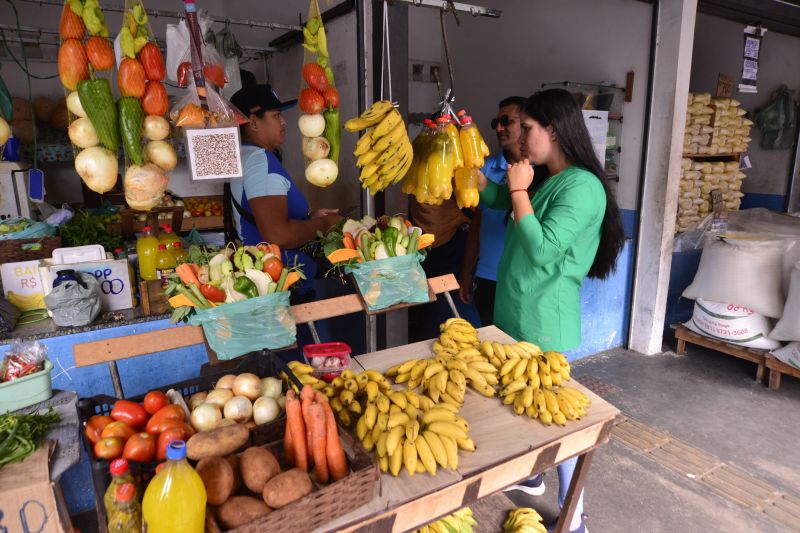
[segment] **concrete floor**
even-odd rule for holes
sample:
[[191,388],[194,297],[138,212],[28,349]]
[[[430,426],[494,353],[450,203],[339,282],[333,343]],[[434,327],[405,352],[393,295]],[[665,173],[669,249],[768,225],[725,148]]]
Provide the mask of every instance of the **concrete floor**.
[[[692,346],[683,358],[670,351],[649,357],[624,350],[613,350],[580,360],[573,365],[573,375],[578,378],[591,376],[620,389],[604,397],[626,415],[715,456],[726,464],[740,468],[784,493],[800,496],[800,446],[797,441],[800,424],[800,381],[785,377],[781,390],[774,392],[754,381],[755,365],[715,352]],[[592,532],[650,532],[673,531],[696,532],[737,531],[775,532],[792,530],[759,512],[717,494],[699,482],[669,469],[613,438],[595,454],[586,489],[587,524]],[[499,532],[506,512],[515,505],[535,507],[547,519],[553,519],[558,511],[557,502],[558,477],[552,472],[545,476],[546,494],[534,499],[518,492],[500,494],[474,505],[480,532]]]

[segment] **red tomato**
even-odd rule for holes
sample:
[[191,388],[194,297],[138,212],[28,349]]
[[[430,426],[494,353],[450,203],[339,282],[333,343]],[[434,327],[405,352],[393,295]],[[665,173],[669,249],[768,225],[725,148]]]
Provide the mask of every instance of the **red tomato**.
[[183,430],[187,437],[193,435],[195,432],[191,426],[185,422],[178,419],[164,419],[153,427],[155,434],[159,434],[170,429],[174,428],[178,428]]
[[119,438],[123,441],[125,441],[136,433],[136,432],[131,426],[124,422],[116,421],[109,424],[101,431],[101,439],[112,438]]
[[277,283],[280,278],[282,272],[283,266],[281,260],[273,256],[268,259],[264,262],[262,270],[266,273],[271,277],[273,281]]
[[340,103],[340,97],[338,92],[335,87],[327,87],[322,93],[325,100],[327,106],[334,109],[338,108]]
[[309,114],[318,114],[322,112],[325,106],[325,99],[319,92],[311,88],[306,88],[301,91],[299,99],[299,106],[304,113]]
[[183,430],[179,428],[170,428],[159,435],[157,445],[156,458],[162,462],[166,457],[166,452],[170,442],[177,440],[185,440],[186,436]]
[[111,417],[103,415],[93,415],[88,421],[85,428],[85,434],[87,438],[93,445],[100,441],[102,437],[101,435],[104,428],[114,421]]
[[148,81],[145,86],[145,91],[141,103],[143,111],[147,115],[153,115],[160,116],[166,114],[168,107],[168,96],[164,85],[158,81]]
[[148,81],[163,81],[165,74],[165,69],[162,54],[156,44],[149,42],[140,50],[138,58],[144,68]]
[[221,303],[225,301],[226,297],[225,292],[217,287],[211,284],[204,284],[200,286],[200,290],[204,297],[210,301],[217,303]]
[[148,414],[144,407],[137,403],[127,400],[119,400],[115,403],[110,415],[115,420],[124,422],[136,428],[144,426],[148,420]]
[[129,96],[137,98],[141,98],[145,92],[145,88],[146,76],[144,68],[138,60],[127,57],[121,61],[118,70],[118,86],[122,96]]
[[302,76],[310,88],[322,93],[328,86],[328,81],[324,69],[319,65],[315,63],[309,63],[304,65],[302,71]]
[[110,460],[112,460],[122,456],[123,450],[123,440],[119,438],[115,438],[104,438],[96,443],[94,447],[94,453],[95,457]]
[[124,459],[142,462],[151,462],[155,456],[157,442],[156,437],[147,433],[141,432],[132,436],[126,441],[123,452]]
[[181,407],[173,404],[169,404],[161,409],[148,421],[146,429],[147,433],[153,434],[155,435],[161,432],[156,429],[167,419],[177,419],[181,421],[185,421],[185,413]]
[[210,82],[219,89],[222,89],[228,81],[223,68],[221,66],[214,64],[209,65],[205,65],[203,69],[203,73],[206,80]]
[[177,79],[179,87],[186,87],[190,78],[192,74],[191,63],[187,62],[182,62],[179,66],[177,70]]
[[162,408],[170,404],[168,399],[164,393],[160,391],[152,391],[147,393],[144,399],[144,408],[148,414],[153,415],[157,413]]

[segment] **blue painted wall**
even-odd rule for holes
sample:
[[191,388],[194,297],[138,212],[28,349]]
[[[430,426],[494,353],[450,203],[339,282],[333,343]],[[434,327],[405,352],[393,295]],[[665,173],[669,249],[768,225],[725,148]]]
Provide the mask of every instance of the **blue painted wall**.
[[764,208],[779,212],[784,212],[786,208],[786,196],[782,195],[751,193],[745,193],[745,195],[742,199],[741,209]]

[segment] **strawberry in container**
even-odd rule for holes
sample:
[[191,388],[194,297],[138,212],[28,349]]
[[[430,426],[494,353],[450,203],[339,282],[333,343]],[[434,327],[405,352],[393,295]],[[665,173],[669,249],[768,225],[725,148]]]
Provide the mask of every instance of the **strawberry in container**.
[[348,344],[341,342],[331,342],[327,343],[313,344],[304,346],[303,351],[305,361],[314,368],[313,374],[319,378],[329,382],[339,376],[342,371],[350,367],[350,355],[352,350]]

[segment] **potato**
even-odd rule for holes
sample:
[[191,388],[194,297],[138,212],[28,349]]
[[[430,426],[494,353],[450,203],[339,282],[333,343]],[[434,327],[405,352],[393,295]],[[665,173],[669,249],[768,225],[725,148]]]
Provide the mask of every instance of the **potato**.
[[285,472],[278,474],[265,484],[262,494],[263,498],[267,505],[274,509],[283,507],[311,493],[312,491],[312,483],[308,473],[298,468],[294,468]]
[[241,487],[242,483],[239,467],[239,456],[234,454],[226,457],[226,459],[232,467],[234,479],[233,488],[233,492],[235,492]]
[[249,431],[243,424],[236,424],[207,431],[199,432],[188,439],[186,447],[188,459],[199,460],[208,457],[229,455],[237,450],[247,443],[249,436]]
[[261,493],[266,483],[276,475],[280,473],[280,466],[277,460],[271,452],[261,447],[250,447],[240,456],[240,470],[242,479],[246,487],[254,493]]
[[225,458],[219,457],[209,457],[201,460],[197,463],[196,470],[202,479],[206,489],[208,503],[212,505],[219,505],[225,502],[230,496],[234,488],[234,474],[232,466]]
[[235,528],[249,523],[259,518],[268,514],[272,511],[264,502],[254,497],[248,496],[234,496],[216,509],[216,517],[225,529],[230,529]]

